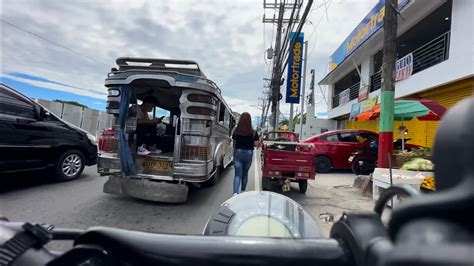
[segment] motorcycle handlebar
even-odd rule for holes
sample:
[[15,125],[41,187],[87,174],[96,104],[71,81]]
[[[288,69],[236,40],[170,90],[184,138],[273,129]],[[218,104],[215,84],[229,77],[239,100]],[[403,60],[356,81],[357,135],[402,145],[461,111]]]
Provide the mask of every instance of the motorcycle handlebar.
[[84,233],[84,230],[77,229],[59,228],[55,228],[51,230],[52,238],[52,240],[72,240],[76,238],[83,233]]
[[84,246],[90,245],[101,246],[110,254],[114,254],[114,259],[132,265],[157,265],[161,264],[172,265],[308,265],[339,265],[343,266],[354,265],[353,257],[349,250],[340,242],[334,239],[303,239],[281,238],[246,237],[183,235],[153,234],[142,232],[137,232],[111,228],[96,227],[90,229],[75,240],[75,245]]

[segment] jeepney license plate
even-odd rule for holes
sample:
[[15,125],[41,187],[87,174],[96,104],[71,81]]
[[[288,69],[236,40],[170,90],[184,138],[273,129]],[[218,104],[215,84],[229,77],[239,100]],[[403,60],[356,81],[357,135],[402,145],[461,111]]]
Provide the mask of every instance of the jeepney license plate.
[[151,169],[165,170],[169,170],[171,167],[171,162],[164,161],[148,160],[150,161],[145,161],[143,164],[144,168]]

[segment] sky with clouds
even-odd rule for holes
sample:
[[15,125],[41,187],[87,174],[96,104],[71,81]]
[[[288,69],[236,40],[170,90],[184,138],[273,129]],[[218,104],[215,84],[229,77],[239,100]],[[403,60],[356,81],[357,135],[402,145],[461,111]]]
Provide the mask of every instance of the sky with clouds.
[[[1,58],[1,68],[2,81],[15,87],[32,97],[61,97],[67,100],[75,99],[97,109],[102,109],[106,93],[103,82],[118,56],[187,59],[196,60],[207,76],[221,87],[223,95],[233,110],[239,112],[248,111],[255,116],[261,112],[257,109],[264,85],[263,77],[270,77],[269,66],[271,62],[264,59],[265,49],[271,46],[274,26],[262,23],[262,16],[272,17],[275,11],[263,8],[263,0],[157,0],[153,1],[57,0],[4,0],[0,2],[2,21],[0,30],[2,35]],[[377,0],[315,0],[310,14],[303,30],[308,41],[308,69],[315,69],[317,82],[326,74],[328,60],[331,54],[377,2]],[[316,91],[316,113],[325,112],[327,108],[319,87]],[[6,22],[62,45],[58,46],[16,28]],[[289,105],[282,102],[281,110],[286,116],[289,112]]]

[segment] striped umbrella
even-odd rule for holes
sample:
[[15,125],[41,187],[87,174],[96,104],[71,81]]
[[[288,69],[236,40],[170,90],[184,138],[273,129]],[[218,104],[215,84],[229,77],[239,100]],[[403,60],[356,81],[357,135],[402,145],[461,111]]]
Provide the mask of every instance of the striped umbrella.
[[[416,118],[421,121],[435,121],[440,120],[446,111],[447,110],[443,106],[436,102],[431,100],[422,99],[420,100],[396,100],[394,107],[394,120],[401,121],[408,121]],[[380,106],[378,105],[370,110],[362,113],[357,116],[356,120],[361,121],[376,120],[380,115]]]

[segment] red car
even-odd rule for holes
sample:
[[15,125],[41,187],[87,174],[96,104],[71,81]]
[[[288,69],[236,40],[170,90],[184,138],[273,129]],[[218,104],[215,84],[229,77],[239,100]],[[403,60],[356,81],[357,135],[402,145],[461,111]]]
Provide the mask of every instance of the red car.
[[[374,132],[363,130],[335,130],[333,131],[329,131],[324,133],[307,139],[301,142],[314,144],[314,156],[315,154],[314,165],[317,173],[326,173],[334,169],[351,169],[351,164],[348,160],[351,155],[358,150],[361,145],[369,145],[369,142],[373,140],[378,141],[378,134]],[[363,144],[359,143],[357,139],[357,134],[368,140]]]

